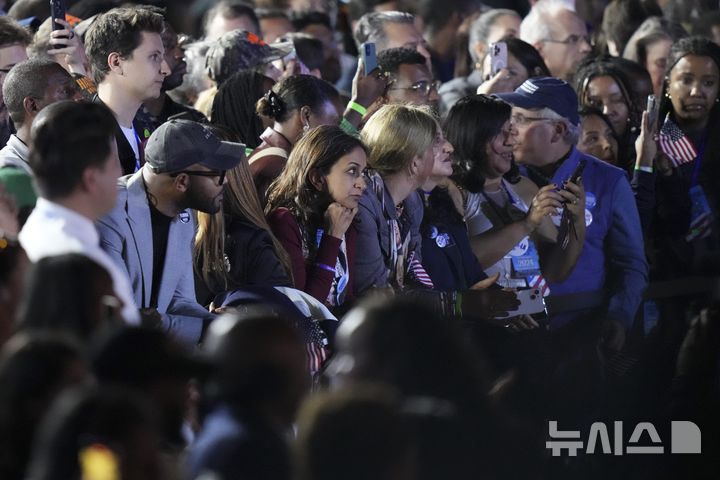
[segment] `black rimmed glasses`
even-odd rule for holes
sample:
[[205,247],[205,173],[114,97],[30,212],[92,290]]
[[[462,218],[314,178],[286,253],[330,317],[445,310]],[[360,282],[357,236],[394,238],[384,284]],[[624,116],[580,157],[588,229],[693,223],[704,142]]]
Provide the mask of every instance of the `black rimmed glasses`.
[[198,171],[194,170],[184,170],[176,172],[168,174],[172,177],[175,177],[181,174],[186,174],[191,176],[212,177],[217,177],[218,179],[217,185],[222,186],[224,182],[226,171],[224,170]]
[[388,88],[388,90],[411,90],[420,94],[424,96],[429,96],[430,92],[433,90],[437,91],[440,86],[440,81],[437,80],[431,81],[422,80],[411,85],[407,87],[396,87]]
[[544,117],[527,117],[521,114],[513,114],[511,117],[511,122],[514,126],[525,125],[538,121],[550,121],[555,119]]
[[568,36],[565,40],[543,39],[544,42],[557,43],[569,45],[577,45],[584,41],[586,43],[592,46],[592,42],[591,38],[587,35],[581,35],[573,34]]

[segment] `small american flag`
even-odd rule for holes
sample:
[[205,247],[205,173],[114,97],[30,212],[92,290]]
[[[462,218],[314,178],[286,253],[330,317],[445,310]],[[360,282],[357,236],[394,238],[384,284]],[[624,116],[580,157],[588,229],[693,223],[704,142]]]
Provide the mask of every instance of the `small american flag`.
[[670,159],[675,168],[683,164],[691,162],[697,157],[697,152],[692,143],[677,125],[667,116],[659,133],[659,141],[661,149]]
[[433,289],[434,285],[429,275],[421,263],[417,260],[415,256],[415,252],[412,252],[410,255],[407,268],[408,273],[418,282],[429,289]]
[[547,297],[550,293],[550,288],[546,281],[542,275],[534,275],[527,277],[528,284],[531,288],[540,290],[543,297]]

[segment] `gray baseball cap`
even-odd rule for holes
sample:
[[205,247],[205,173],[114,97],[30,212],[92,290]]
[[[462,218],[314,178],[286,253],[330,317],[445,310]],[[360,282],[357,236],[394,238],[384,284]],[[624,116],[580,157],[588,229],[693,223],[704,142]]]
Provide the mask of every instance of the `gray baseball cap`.
[[164,123],[154,131],[148,140],[145,150],[145,161],[154,173],[169,173],[181,171],[194,164],[199,164],[214,170],[229,170],[238,165],[245,155],[245,145],[221,140],[206,126],[197,122],[181,119],[173,119]]
[[226,33],[211,45],[206,56],[206,70],[209,77],[219,85],[237,71],[255,68],[286,56],[294,50],[294,44],[290,42],[280,42],[268,44],[251,32],[240,30],[234,30]]

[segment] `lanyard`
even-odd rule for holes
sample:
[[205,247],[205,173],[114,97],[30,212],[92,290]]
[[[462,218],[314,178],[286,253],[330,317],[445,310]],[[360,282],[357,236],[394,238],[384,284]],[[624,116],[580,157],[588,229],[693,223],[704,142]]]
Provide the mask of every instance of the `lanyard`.
[[694,165],[692,174],[691,179],[691,187],[698,185],[698,179],[705,150],[706,144],[706,140],[703,140],[698,151],[698,155]]
[[139,136],[133,125],[133,132],[135,136],[137,146],[138,150],[138,155],[136,159],[135,168],[136,173],[141,167],[141,158],[143,153],[142,144]]

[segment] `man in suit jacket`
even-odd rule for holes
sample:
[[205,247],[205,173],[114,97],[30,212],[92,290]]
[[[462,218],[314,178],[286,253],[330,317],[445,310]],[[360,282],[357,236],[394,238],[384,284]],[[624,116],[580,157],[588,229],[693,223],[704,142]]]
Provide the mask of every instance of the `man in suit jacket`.
[[244,145],[219,140],[205,125],[187,120],[172,120],[160,126],[149,138],[146,150],[146,163],[137,173],[120,178],[117,206],[109,215],[101,219],[98,226],[102,240],[102,246],[119,265],[126,269],[132,285],[135,301],[147,319],[152,319],[177,336],[183,342],[194,345],[201,339],[203,330],[214,316],[196,302],[192,261],[192,248],[195,226],[191,209],[213,214],[219,210],[222,203],[225,172],[238,164],[244,155]]

